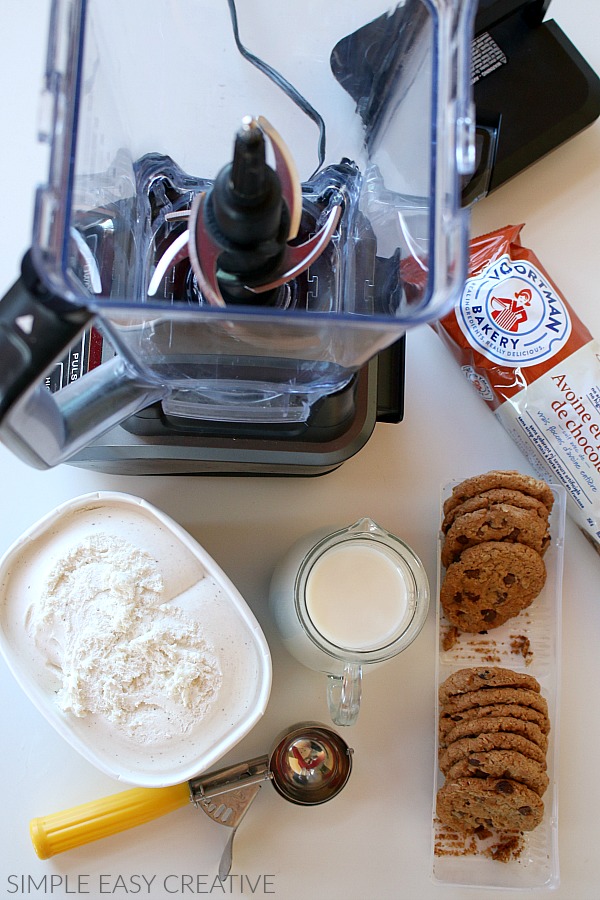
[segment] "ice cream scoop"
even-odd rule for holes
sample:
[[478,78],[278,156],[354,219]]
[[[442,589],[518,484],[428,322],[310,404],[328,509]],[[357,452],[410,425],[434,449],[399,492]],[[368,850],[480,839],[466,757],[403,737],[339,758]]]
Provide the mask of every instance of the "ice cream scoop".
[[259,757],[200,776],[185,783],[163,788],[135,788],[61,812],[33,819],[30,824],[30,834],[37,855],[43,859],[147,822],[183,806],[190,801],[215,821],[233,829],[221,861],[219,875],[225,878],[231,867],[233,839],[237,828],[263,783],[269,780],[281,796],[295,804],[308,806],[321,804],[335,797],[347,783],[352,767],[352,750],[336,732],[316,722],[302,722],[293,726],[278,736],[269,755]]

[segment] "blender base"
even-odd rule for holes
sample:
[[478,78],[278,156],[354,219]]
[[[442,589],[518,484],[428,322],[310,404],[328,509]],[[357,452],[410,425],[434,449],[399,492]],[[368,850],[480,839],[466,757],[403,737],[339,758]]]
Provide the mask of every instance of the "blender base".
[[110,474],[139,475],[199,475],[316,476],[332,472],[362,449],[369,439],[377,422],[399,423],[403,417],[405,350],[405,336],[368,362],[344,390],[324,399],[301,433],[283,426],[279,435],[273,425],[265,426],[265,434],[245,432],[231,423],[220,429],[212,421],[203,432],[197,422],[191,431],[168,427],[161,428],[159,413],[152,407],[122,425],[112,429],[70,459],[67,464]]

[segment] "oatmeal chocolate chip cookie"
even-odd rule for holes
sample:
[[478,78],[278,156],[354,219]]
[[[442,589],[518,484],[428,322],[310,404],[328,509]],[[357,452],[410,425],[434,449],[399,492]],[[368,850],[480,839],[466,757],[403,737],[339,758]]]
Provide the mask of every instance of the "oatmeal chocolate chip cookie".
[[476,737],[482,734],[496,733],[500,732],[520,735],[538,745],[542,751],[547,752],[548,738],[535,723],[513,717],[491,716],[485,716],[466,720],[457,724],[444,737],[439,747],[444,749],[456,741],[466,737]]
[[471,833],[482,827],[491,827],[503,831],[531,831],[542,821],[544,809],[543,801],[539,795],[525,785],[511,779],[487,777],[488,778],[461,778],[445,783],[438,793],[436,811],[441,821],[456,828],[462,832]]
[[445,784],[437,791],[436,812],[440,821],[464,833],[491,830],[521,832],[534,829],[543,820],[544,806],[542,798],[549,785],[546,756],[550,726],[547,701],[541,696],[541,686],[533,675],[497,666],[474,666],[463,668],[448,676],[439,687],[438,762]]
[[465,549],[484,542],[494,541],[520,543],[530,547],[543,555],[549,545],[550,537],[548,522],[531,511],[507,504],[494,504],[485,509],[465,513],[457,517],[447,532],[442,548],[441,557],[442,564],[446,568],[453,562],[457,561]]
[[443,702],[442,713],[448,716],[480,707],[508,705],[518,704],[522,706],[536,710],[546,718],[548,717],[548,705],[546,699],[540,692],[539,684],[536,680],[537,689],[531,689],[523,686],[507,687],[498,687],[491,685],[450,696]]
[[546,770],[547,765],[546,754],[536,743],[520,735],[508,732],[482,733],[476,737],[465,738],[455,741],[439,754],[438,764],[441,771],[446,774],[454,764],[460,760],[473,754],[495,750],[509,750],[518,752],[537,762]]
[[444,518],[442,524],[442,531],[446,533],[457,516],[483,509],[487,509],[491,506],[500,503],[507,503],[518,508],[530,511],[547,522],[549,517],[549,509],[543,502],[520,491],[501,488],[497,488],[482,492],[464,501],[457,506],[453,507]]
[[466,710],[447,713],[441,711],[438,731],[441,744],[452,729],[460,723],[476,718],[492,716],[509,717],[520,719],[534,723],[546,736],[550,730],[550,724],[548,716],[533,708],[516,704],[493,704],[486,706],[476,706]]
[[483,474],[467,478],[453,488],[451,496],[446,500],[443,507],[444,515],[448,514],[451,510],[466,500],[490,489],[503,488],[520,491],[539,500],[551,511],[553,506],[554,498],[552,491],[548,484],[540,479],[511,470],[507,471],[495,470]]
[[455,763],[446,774],[446,781],[452,781],[460,778],[473,777],[481,778],[489,776],[500,778],[507,778],[524,784],[539,795],[543,796],[549,784],[549,778],[543,766],[519,752],[511,750],[493,750],[485,752],[471,754]]
[[466,549],[458,560],[448,567],[440,591],[440,601],[449,622],[464,632],[479,632],[500,626],[530,605],[543,588],[546,578],[545,564],[539,553],[523,544],[488,541]]
[[470,692],[498,688],[525,689],[540,694],[541,689],[539,683],[535,677],[523,672],[518,672],[507,668],[491,666],[475,666],[463,668],[448,676],[440,686],[438,692],[440,705],[445,705],[452,699]]

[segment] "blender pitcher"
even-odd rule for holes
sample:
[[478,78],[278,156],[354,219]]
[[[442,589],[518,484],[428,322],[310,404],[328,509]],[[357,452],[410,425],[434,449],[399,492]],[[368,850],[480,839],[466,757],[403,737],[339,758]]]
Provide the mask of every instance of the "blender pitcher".
[[[32,247],[23,260],[21,277],[0,303],[0,439],[32,465],[43,468],[66,461],[112,427],[155,403],[176,430],[208,422],[263,424],[306,422],[322,400],[344,388],[361,366],[416,325],[441,317],[453,303],[465,279],[468,214],[461,206],[461,179],[474,169],[470,59],[474,0],[403,0],[399,3],[270,0],[53,0],[46,75],[43,138],[50,146],[49,176],[37,193]],[[66,372],[61,361],[74,346]]]

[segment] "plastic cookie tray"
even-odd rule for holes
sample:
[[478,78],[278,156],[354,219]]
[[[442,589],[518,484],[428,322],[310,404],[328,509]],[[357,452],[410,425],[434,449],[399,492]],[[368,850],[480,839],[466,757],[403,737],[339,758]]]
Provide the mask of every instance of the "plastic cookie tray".
[[[500,627],[481,634],[456,633],[444,615],[439,599],[444,570],[440,559],[443,537],[441,530],[438,542],[438,565],[436,642],[435,758],[432,841],[432,873],[434,882],[469,887],[515,889],[556,888],[559,882],[557,760],[558,749],[562,580],[565,515],[565,490],[560,486],[551,485],[555,500],[550,520],[551,543],[544,557],[547,573],[546,585],[530,607]],[[438,767],[438,687],[449,675],[462,668],[481,665],[498,666],[528,673],[537,678],[548,704],[551,724],[547,755],[548,787],[544,795],[544,818],[535,830],[520,834],[512,840],[497,832],[484,840],[462,835],[441,823],[436,816],[436,796],[445,779]],[[452,490],[454,481],[442,490],[441,507]]]

